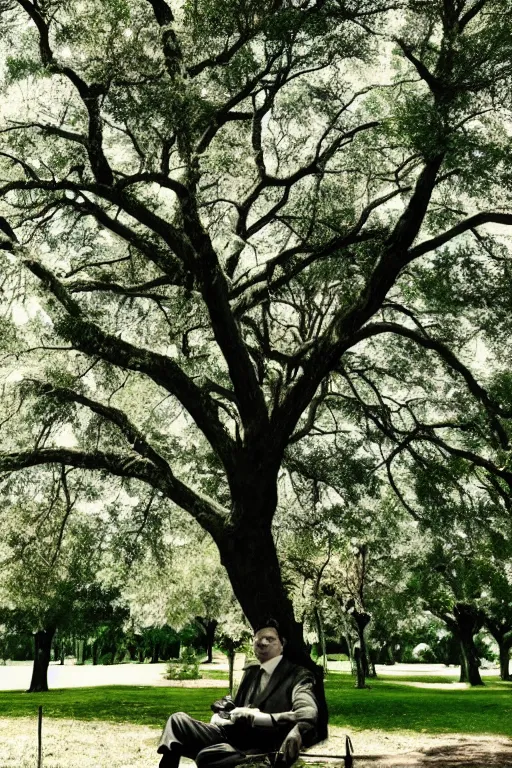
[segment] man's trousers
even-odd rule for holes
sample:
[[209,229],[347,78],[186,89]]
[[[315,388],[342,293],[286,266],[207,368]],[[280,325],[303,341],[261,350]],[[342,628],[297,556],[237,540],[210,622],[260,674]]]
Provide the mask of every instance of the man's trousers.
[[163,756],[160,763],[160,768],[178,768],[180,756],[184,756],[195,760],[198,768],[232,768],[244,761],[247,756],[263,753],[261,747],[252,746],[248,748],[240,747],[238,743],[232,736],[234,726],[218,726],[197,721],[185,713],[179,712],[170,716],[163,731],[157,750]]

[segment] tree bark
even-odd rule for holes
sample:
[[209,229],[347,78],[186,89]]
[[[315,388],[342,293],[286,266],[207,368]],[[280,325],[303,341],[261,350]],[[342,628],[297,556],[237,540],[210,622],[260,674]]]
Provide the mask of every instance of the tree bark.
[[280,631],[286,640],[284,653],[292,662],[302,665],[314,673],[316,681],[315,692],[319,705],[319,722],[318,731],[320,740],[327,737],[327,708],[323,683],[323,669],[315,664],[309,654],[303,637],[302,624],[295,620],[292,603],[283,586],[281,571],[271,530],[272,515],[277,502],[276,485],[266,495],[262,490],[262,482],[257,492],[250,494],[251,501],[244,507],[239,502],[234,505],[232,519],[236,521],[223,535],[216,538],[222,563],[226,569],[235,595],[244,613],[253,629],[263,626],[271,617],[279,622]]
[[85,643],[84,639],[75,639],[75,647],[76,665],[84,665],[84,653]]
[[32,677],[30,686],[27,692],[31,693],[48,691],[47,674],[50,660],[51,646],[56,629],[54,626],[46,629],[37,631],[34,635],[34,659]]
[[369,670],[369,677],[373,678],[373,679],[377,678],[377,675],[375,663],[375,651],[371,648],[367,647],[367,659]]
[[235,594],[247,618],[253,629],[264,625],[269,618],[274,618],[279,622],[280,630],[286,639],[286,655],[293,661],[309,668],[315,666],[310,658],[303,638],[302,625],[294,619],[292,603],[283,586],[280,567],[270,529],[266,530],[254,527],[250,535],[239,530],[231,533],[220,548],[222,562],[227,571]]
[[497,643],[499,648],[500,674],[501,679],[507,681],[512,679],[509,669],[510,655],[510,649],[512,646],[512,630],[509,623],[505,621],[501,621],[494,619],[490,616],[485,616],[485,625]]
[[358,689],[363,689],[368,687],[366,684],[366,677],[365,670],[364,655],[359,645],[354,648],[354,657],[356,668],[356,683],[355,687]]
[[354,599],[350,599],[346,604],[342,606],[352,621],[357,632],[358,642],[358,647],[354,648],[354,657],[356,664],[356,673],[357,677],[356,688],[367,688],[365,680],[369,675],[368,650],[365,635],[365,630],[371,619],[371,616],[363,610],[360,611],[356,608]]
[[228,667],[229,671],[228,675],[229,679],[229,692],[233,697],[234,683],[234,667],[235,651],[233,646],[232,648],[228,649],[227,655],[228,657]]
[[499,644],[500,673],[500,678],[503,680],[508,681],[512,679],[509,669],[510,667],[510,648],[512,644],[511,641],[507,643],[503,642]]
[[218,623],[218,621],[214,619],[204,619],[198,616],[197,619],[205,633],[205,648],[207,656],[206,663],[213,663],[213,649],[215,633]]
[[327,670],[327,657],[325,635],[322,618],[320,611],[317,605],[314,605],[314,615],[317,631],[322,658],[323,662],[322,663],[324,674]]
[[151,659],[151,664],[155,664],[159,662],[160,647],[160,643],[156,643],[153,645]]
[[483,627],[483,614],[472,605],[463,603],[455,604],[453,612],[457,627],[457,634],[461,650],[461,681],[467,682],[472,686],[480,686],[484,685],[479,672],[479,659],[473,637]]
[[384,648],[386,659],[384,663],[388,666],[395,665],[396,663],[394,652],[393,644],[390,642],[386,643]]

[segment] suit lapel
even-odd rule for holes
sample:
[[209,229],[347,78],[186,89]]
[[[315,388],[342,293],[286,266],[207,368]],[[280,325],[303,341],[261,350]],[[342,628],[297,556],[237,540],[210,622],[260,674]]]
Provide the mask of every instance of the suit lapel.
[[235,698],[235,702],[237,706],[245,706],[247,702],[247,694],[251,691],[255,678],[258,673],[260,665],[256,663],[247,667],[239,688]]

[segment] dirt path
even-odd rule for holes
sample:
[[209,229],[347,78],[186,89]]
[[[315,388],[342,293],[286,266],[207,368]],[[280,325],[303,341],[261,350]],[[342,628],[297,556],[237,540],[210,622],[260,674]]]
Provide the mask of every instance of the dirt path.
[[[89,665],[79,666],[68,664],[62,666],[51,663],[48,672],[48,682],[50,689],[114,685],[154,686],[161,687],[198,687],[227,688],[227,680],[200,679],[196,681],[170,681],[165,679],[167,665],[163,663],[153,664],[123,664],[103,666],[95,666]],[[30,683],[32,668],[30,664],[13,664],[6,666],[0,666],[0,690],[26,690]],[[219,670],[221,665],[215,665],[214,669]]]
[[[352,732],[337,728],[331,728],[331,736],[328,742],[315,750],[323,755],[344,755],[345,732],[351,735],[358,757],[353,768],[426,768],[435,766],[439,768],[479,768],[483,766],[500,766],[506,768],[512,767],[512,740],[480,736],[465,736],[461,734],[434,736],[405,732],[390,734],[376,730]],[[156,768],[158,761],[155,750],[160,731],[156,728],[99,722],[45,719],[43,731],[43,768]],[[32,768],[36,763],[37,741],[37,723],[35,718],[2,718],[0,722],[0,768]],[[334,759],[314,760],[316,765],[335,766],[341,762]],[[389,755],[381,760],[369,759],[375,755]],[[191,768],[191,761],[182,761],[183,768]]]

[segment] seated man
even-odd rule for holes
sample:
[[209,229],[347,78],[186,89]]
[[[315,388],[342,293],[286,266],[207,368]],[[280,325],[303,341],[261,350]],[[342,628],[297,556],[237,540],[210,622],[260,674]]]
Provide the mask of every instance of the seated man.
[[312,672],[287,660],[282,654],[285,641],[279,632],[278,623],[270,619],[266,625],[257,630],[254,637],[254,651],[259,663],[247,666],[235,699],[235,707],[226,719],[215,713],[208,724],[193,719],[184,713],[173,714],[167,721],[158,748],[158,753],[162,754],[160,768],[177,768],[182,755],[195,760],[199,768],[231,768],[251,756],[280,751],[283,761],[289,765],[296,759],[303,742],[310,744],[315,741],[315,729],[318,717],[318,707],[313,691],[314,677]]

